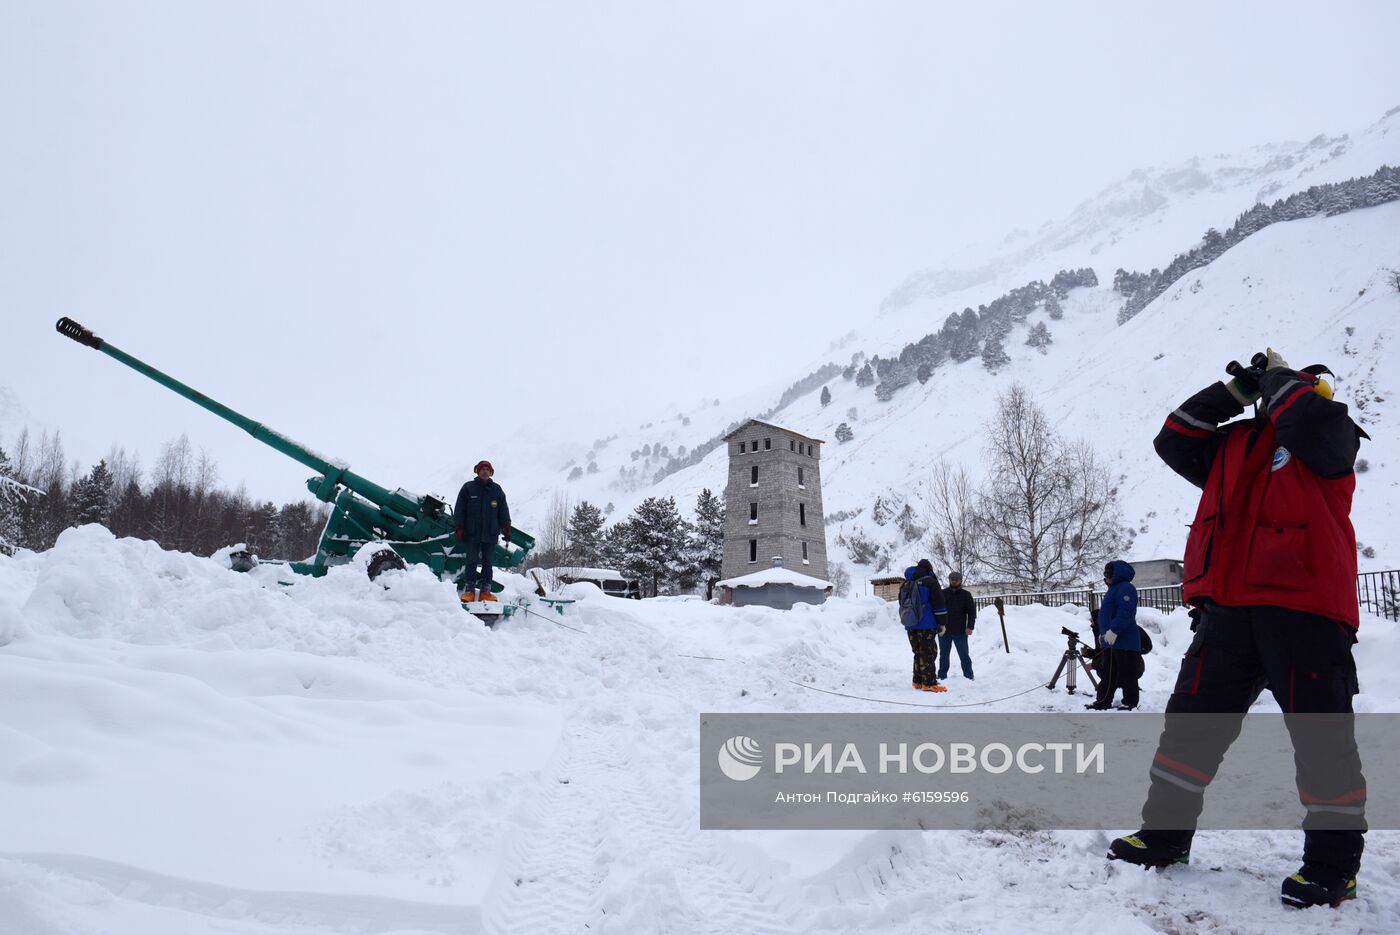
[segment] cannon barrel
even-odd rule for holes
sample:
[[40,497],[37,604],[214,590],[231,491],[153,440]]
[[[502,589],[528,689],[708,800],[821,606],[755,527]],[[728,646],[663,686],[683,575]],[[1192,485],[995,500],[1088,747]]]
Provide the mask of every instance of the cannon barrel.
[[[315,575],[325,574],[328,565],[347,559],[368,542],[387,542],[404,561],[426,565],[439,575],[460,573],[466,560],[453,539],[453,520],[442,498],[416,495],[400,489],[391,491],[349,470],[346,464],[334,461],[253,420],[111,345],[77,322],[65,317],[56,322],[58,333],[105,354],[249,433],[256,439],[317,472],[306,486],[318,499],[333,505],[313,561],[289,563],[294,572]],[[534,537],[512,526],[508,543],[495,545],[493,565],[514,568],[522,563],[534,544]]]
[[266,445],[312,469],[323,476],[319,484],[307,486],[321,499],[327,502],[334,501],[336,484],[341,484],[379,504],[392,504],[396,494],[348,470],[347,465],[332,460],[300,444],[271,428],[245,416],[110,344],[77,322],[65,317],[57,322],[56,329],[60,334],[103,353],[242,429]]

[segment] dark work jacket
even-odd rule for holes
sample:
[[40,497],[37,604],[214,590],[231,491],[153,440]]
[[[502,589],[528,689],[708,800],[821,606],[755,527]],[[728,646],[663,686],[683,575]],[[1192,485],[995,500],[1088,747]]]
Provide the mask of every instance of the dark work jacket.
[[1270,605],[1311,613],[1358,627],[1356,536],[1349,516],[1355,485],[1354,462],[1363,433],[1350,417],[1345,405],[1316,394],[1309,376],[1279,367],[1266,373],[1260,383],[1261,418],[1220,424],[1244,411],[1222,382],[1203,389],[1170,414],[1153,445],[1169,467],[1203,491],[1187,541],[1184,559],[1184,599],[1188,604],[1209,600],[1225,606]]
[[963,587],[955,588],[950,587],[943,588],[943,597],[948,614],[947,625],[951,634],[960,634],[965,630],[972,630],[975,624],[976,606],[973,596]]
[[474,478],[462,485],[453,512],[455,526],[464,530],[464,539],[468,541],[494,542],[511,523],[506,498],[502,488],[491,479],[483,483],[479,478]]

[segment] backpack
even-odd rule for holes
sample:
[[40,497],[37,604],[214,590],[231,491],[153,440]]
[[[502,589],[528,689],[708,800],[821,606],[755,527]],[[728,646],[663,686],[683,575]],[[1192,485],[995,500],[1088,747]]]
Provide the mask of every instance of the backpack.
[[898,601],[900,622],[907,630],[917,626],[922,616],[922,610],[917,581],[906,580],[900,587]]
[[1141,645],[1140,651],[1142,655],[1146,655],[1152,651],[1153,645],[1149,633],[1141,625],[1137,625],[1138,633]]

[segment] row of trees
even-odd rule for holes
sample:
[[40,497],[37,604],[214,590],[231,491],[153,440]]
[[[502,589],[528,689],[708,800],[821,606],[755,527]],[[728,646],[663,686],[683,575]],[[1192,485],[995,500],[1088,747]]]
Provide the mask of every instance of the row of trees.
[[[870,516],[877,524],[897,527],[905,544],[919,547],[945,568],[962,570],[966,576],[1015,582],[1032,590],[1050,590],[1081,583],[1130,543],[1131,532],[1123,526],[1117,491],[1111,475],[1087,441],[1062,438],[1023,385],[1015,384],[999,398],[997,412],[988,427],[984,450],[985,477],[979,485],[962,467],[940,460],[915,492],[924,505],[921,515],[907,501],[900,507],[878,498]],[[879,564],[889,560],[884,549],[864,533],[857,532],[843,539],[857,563]]]
[[[897,357],[883,358],[876,356],[862,362],[858,354],[842,372],[842,376],[862,387],[874,385],[877,398],[884,401],[915,380],[925,384],[935,369],[947,362],[960,363],[979,356],[986,368],[994,372],[1010,362],[1004,343],[1015,325],[1024,322],[1035,309],[1044,309],[1051,320],[1059,320],[1064,315],[1060,303],[1071,289],[1098,286],[1098,277],[1092,267],[1058,271],[1048,284],[1038,279],[1011,290],[987,304],[950,314],[940,329],[904,346]],[[1052,341],[1045,322],[1037,322],[1026,343],[1043,351]]]
[[528,561],[530,566],[610,567],[644,583],[648,595],[691,592],[703,584],[708,598],[719,579],[723,557],[724,504],[722,499],[705,488],[696,501],[692,520],[682,515],[673,497],[648,497],[628,517],[605,527],[605,513],[587,500],[571,507],[565,497],[557,493],[548,510],[537,548]]
[[116,535],[151,539],[164,548],[208,556],[221,547],[242,542],[264,558],[302,559],[314,553],[330,507],[307,499],[278,505],[270,501],[254,502],[242,487],[231,491],[220,486],[218,466],[205,452],[195,453],[185,434],[165,444],[149,475],[141,468],[139,456],[114,445],[107,456],[84,473],[78,463],[66,460],[60,433],[32,438],[27,430],[18,435],[11,454],[0,448],[0,549],[11,555],[19,547],[38,551],[51,548],[65,528],[93,523],[105,526]]
[[1272,224],[1318,216],[1331,216],[1400,199],[1400,168],[1384,166],[1370,176],[1314,186],[1267,205],[1260,203],[1241,214],[1233,225],[1223,234],[1214,228],[1209,229],[1195,248],[1177,256],[1163,271],[1155,268],[1148,273],[1132,272],[1120,269],[1115,272],[1114,288],[1127,299],[1117,316],[1119,325],[1128,321],[1185,275],[1212,262],[1226,251],[1246,238]]

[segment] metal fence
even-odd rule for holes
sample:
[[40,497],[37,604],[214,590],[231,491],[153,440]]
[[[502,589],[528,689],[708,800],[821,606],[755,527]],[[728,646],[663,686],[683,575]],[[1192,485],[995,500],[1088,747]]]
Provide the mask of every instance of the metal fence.
[[[979,609],[992,606],[999,597],[1005,606],[1040,605],[1050,607],[1077,605],[1093,610],[1098,608],[1102,591],[1092,587],[1078,589],[1043,592],[1028,592],[980,596],[973,598]],[[1138,588],[1138,602],[1140,607],[1150,607],[1167,613],[1182,605],[1183,590],[1181,584],[1173,585]]]
[[[1360,573],[1357,578],[1357,596],[1360,607],[1373,614],[1400,621],[1400,570]],[[1031,592],[977,596],[974,601],[979,609],[992,606],[999,597],[1005,606],[1023,606],[1036,604],[1050,607],[1077,605],[1097,610],[1102,592],[1092,587],[1078,589],[1042,592]],[[1138,602],[1140,607],[1150,607],[1166,613],[1183,606],[1183,586],[1177,585],[1138,588]]]
[[1400,569],[1359,574],[1357,581],[1357,595],[1360,606],[1368,612],[1394,620],[1400,620]]

